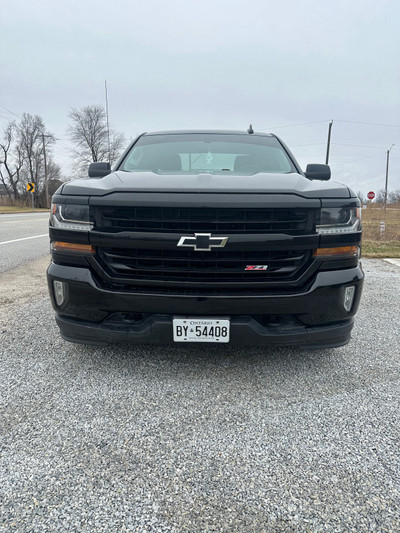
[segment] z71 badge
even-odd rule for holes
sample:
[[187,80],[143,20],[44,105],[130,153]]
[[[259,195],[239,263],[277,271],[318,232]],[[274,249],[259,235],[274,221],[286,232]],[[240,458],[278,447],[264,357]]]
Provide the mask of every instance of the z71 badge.
[[247,270],[251,270],[264,271],[268,269],[268,265],[247,265],[245,268],[246,272]]

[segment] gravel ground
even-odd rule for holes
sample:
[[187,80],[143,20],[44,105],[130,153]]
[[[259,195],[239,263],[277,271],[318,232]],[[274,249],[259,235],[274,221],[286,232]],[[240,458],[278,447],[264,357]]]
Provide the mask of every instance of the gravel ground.
[[65,342],[58,335],[47,298],[37,299],[20,309],[18,318],[11,316],[0,331],[1,427],[0,485],[1,531],[36,532],[209,532],[330,531],[400,531],[400,478],[399,417],[400,338],[399,334],[400,268],[375,259],[363,262],[367,275],[364,296],[351,343],[345,347],[321,352],[287,348],[274,349],[194,346],[152,347],[147,346],[83,347]]

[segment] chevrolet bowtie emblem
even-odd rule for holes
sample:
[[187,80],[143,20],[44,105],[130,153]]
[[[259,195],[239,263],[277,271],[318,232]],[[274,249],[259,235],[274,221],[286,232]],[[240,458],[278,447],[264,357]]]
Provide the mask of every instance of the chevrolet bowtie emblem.
[[212,248],[221,248],[225,246],[229,238],[230,237],[214,237],[209,233],[195,233],[194,236],[185,236],[181,237],[177,245],[178,246],[187,247],[191,247],[198,251],[211,251]]

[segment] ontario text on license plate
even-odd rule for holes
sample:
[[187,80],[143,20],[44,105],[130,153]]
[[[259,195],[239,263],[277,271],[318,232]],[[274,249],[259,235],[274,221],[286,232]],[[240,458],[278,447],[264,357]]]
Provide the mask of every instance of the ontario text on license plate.
[[173,318],[173,338],[175,342],[206,342],[225,343],[229,342],[230,328],[230,323],[229,319],[208,318]]

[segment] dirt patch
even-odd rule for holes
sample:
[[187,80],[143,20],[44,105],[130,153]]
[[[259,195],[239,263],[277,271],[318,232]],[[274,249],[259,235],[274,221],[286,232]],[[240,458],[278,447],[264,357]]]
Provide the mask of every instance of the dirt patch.
[[47,293],[46,270],[50,262],[49,255],[16,268],[10,271],[0,274],[0,325],[4,324],[8,319],[20,306],[25,304],[35,298],[44,297]]

